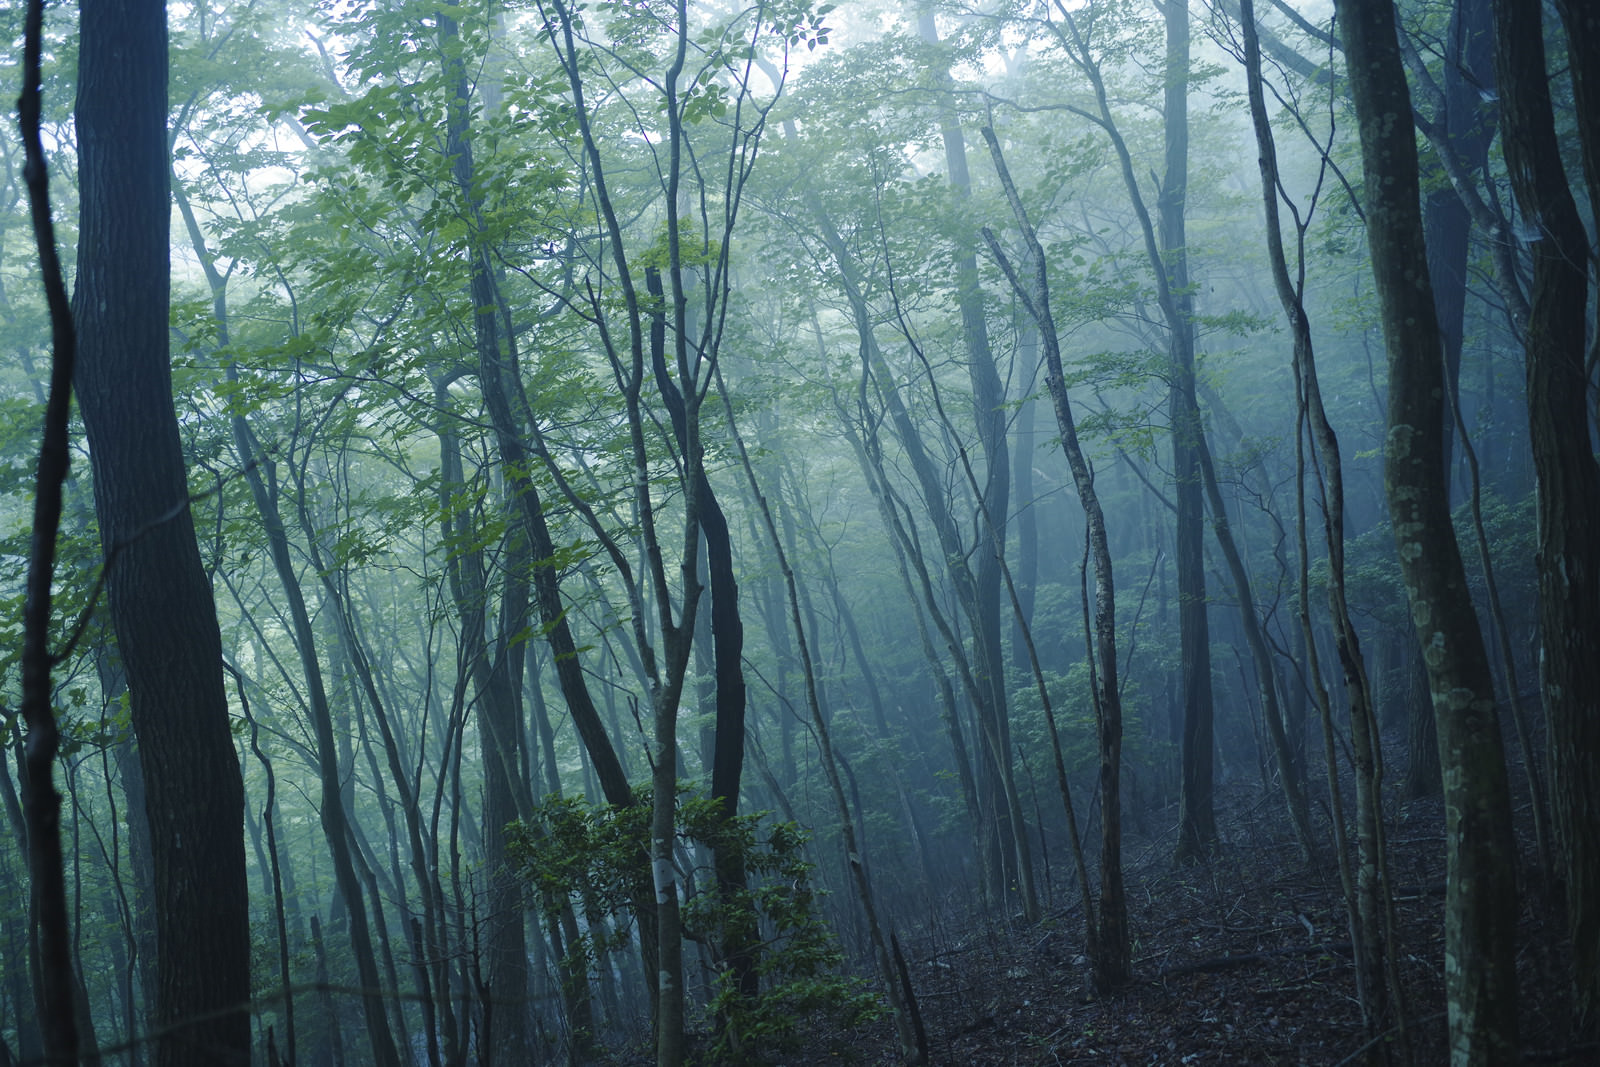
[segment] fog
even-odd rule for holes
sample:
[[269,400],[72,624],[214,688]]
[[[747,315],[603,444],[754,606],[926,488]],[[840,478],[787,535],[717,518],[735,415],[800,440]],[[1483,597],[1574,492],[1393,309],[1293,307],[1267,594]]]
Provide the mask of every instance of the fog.
[[[1592,21],[1577,5],[1481,0],[1330,3],[1112,0],[1018,4],[298,3],[170,5],[163,61],[158,15],[121,0],[45,15],[40,140],[80,342],[51,601],[22,622],[49,482],[37,432],[62,346],[40,292],[21,142],[8,134],[3,282],[7,656],[0,895],[18,918],[0,937],[2,1061],[191,1064],[869,1063],[1242,1062],[1499,1062],[1536,1048],[1578,1063],[1600,1017],[1595,700],[1600,632],[1591,242],[1600,126]],[[1235,1005],[1227,1034],[1196,1023],[1210,998]],[[47,805],[59,789],[61,862]]]

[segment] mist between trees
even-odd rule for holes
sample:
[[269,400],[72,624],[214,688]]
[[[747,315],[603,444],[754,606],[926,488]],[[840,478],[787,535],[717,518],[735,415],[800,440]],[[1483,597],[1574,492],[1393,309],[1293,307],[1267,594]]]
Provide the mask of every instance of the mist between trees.
[[[39,66],[6,156],[0,278],[7,623],[0,900],[18,920],[0,934],[0,1063],[276,1064],[783,1063],[826,1057],[950,1063],[926,976],[943,943],[1053,930],[1073,1000],[1118,998],[1152,977],[1150,911],[1130,909],[1125,837],[1182,872],[1231,864],[1225,797],[1247,797],[1280,865],[1337,887],[1337,990],[1360,1014],[1340,1059],[1505,1065],[1531,1047],[1594,1051],[1600,1002],[1600,489],[1595,457],[1594,217],[1600,198],[1600,14],[1577,0],[1053,0],[1024,3],[357,2],[82,0],[77,10],[6,9],[15,70]],[[1430,953],[1397,926],[1390,830],[1414,802],[1442,845],[1440,1003],[1409,1003],[1402,963]],[[1519,920],[1550,914],[1564,1033],[1519,1034]],[[1216,919],[1174,900],[1174,923]]]

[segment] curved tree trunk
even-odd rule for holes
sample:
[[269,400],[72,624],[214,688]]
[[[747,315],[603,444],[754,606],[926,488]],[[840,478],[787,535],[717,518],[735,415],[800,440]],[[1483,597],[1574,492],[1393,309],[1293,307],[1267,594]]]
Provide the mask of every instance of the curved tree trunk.
[[[723,819],[732,820],[738,812],[746,739],[746,685],[743,673],[744,630],[739,604],[730,528],[726,516],[703,469],[699,473],[700,519],[710,600],[709,615],[715,697],[715,724],[711,755],[710,796],[720,804]],[[754,998],[759,988],[757,965],[760,937],[755,915],[741,897],[747,885],[745,856],[737,846],[714,849],[714,866],[723,912],[722,949],[733,972],[740,995]],[[650,266],[645,273],[647,290],[658,303],[651,315],[650,354],[653,376],[666,406],[680,451],[696,446],[689,438],[684,398],[668,372],[666,361],[666,305],[659,271]]]
[[1017,295],[1039,329],[1047,371],[1046,380],[1062,442],[1088,526],[1087,546],[1094,563],[1094,633],[1084,635],[1089,646],[1097,727],[1101,813],[1101,878],[1099,915],[1090,928],[1094,935],[1089,946],[1094,985],[1104,993],[1126,984],[1131,974],[1131,947],[1121,859],[1121,810],[1120,781],[1123,720],[1116,648],[1114,578],[1105,518],[1092,472],[1079,444],[1062,362],[1059,337],[1051,308],[1047,258],[1011,177],[993,128],[981,130],[1028,251],[1026,280],[1016,272],[989,230],[983,234]]
[[232,736],[221,670],[221,645],[212,593],[201,563],[189,508],[184,457],[173,407],[168,349],[169,251],[166,25],[164,4],[151,0],[92,0],[81,7],[80,78],[77,112],[82,208],[76,311],[79,334],[78,393],[89,440],[112,616],[126,673],[145,784],[155,875],[158,954],[157,1061],[161,1065],[249,1063],[249,937],[243,829],[243,783]]
[[1517,1055],[1515,952],[1516,891],[1509,793],[1488,662],[1453,528],[1442,460],[1444,390],[1441,343],[1425,256],[1414,134],[1410,123],[1395,120],[1413,113],[1400,57],[1393,3],[1384,0],[1339,0],[1337,7],[1361,137],[1369,244],[1388,353],[1389,403],[1385,482],[1402,573],[1417,635],[1427,660],[1444,777],[1447,836],[1446,954],[1455,964],[1446,974],[1452,1056],[1455,1064],[1512,1063]]
[[[1241,0],[1249,97],[1258,145],[1269,254],[1275,287],[1292,331],[1295,375],[1303,412],[1317,451],[1323,482],[1323,527],[1328,556],[1327,596],[1349,709],[1350,751],[1355,781],[1358,861],[1353,880],[1342,855],[1340,861],[1355,952],[1357,989],[1369,1038],[1380,1039],[1395,1021],[1396,1006],[1386,970],[1390,906],[1386,881],[1381,804],[1382,766],[1378,725],[1363,657],[1346,598],[1343,467],[1338,441],[1323,404],[1309,323],[1301,289],[1291,277],[1284,250],[1278,201],[1281,185],[1260,75],[1260,56],[1252,0]],[[1343,848],[1343,834],[1336,835]]]

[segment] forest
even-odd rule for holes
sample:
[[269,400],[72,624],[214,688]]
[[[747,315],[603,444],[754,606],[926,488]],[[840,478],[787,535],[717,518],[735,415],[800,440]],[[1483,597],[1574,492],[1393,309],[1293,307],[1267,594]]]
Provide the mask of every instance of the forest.
[[1600,500],[1596,221],[1600,206],[1600,4],[1570,0],[209,0],[30,0],[0,9],[18,117],[0,139],[1,798],[0,1065],[447,1067],[538,1064],[1600,1063]]

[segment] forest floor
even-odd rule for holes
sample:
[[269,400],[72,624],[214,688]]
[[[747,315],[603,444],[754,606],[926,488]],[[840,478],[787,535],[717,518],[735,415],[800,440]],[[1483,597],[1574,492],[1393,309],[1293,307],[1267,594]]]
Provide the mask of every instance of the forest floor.
[[[1133,981],[1116,996],[1087,996],[1081,910],[1058,906],[1036,925],[978,923],[959,931],[908,939],[906,953],[933,1064],[963,1067],[1092,1063],[1112,1065],[1337,1064],[1365,1062],[1371,1044],[1363,1034],[1336,867],[1331,858],[1311,868],[1301,860],[1276,804],[1256,787],[1218,791],[1219,848],[1207,865],[1173,866],[1173,832],[1141,836],[1129,825],[1124,855],[1133,944]],[[1443,970],[1444,834],[1442,804],[1434,799],[1392,806],[1388,829],[1400,976],[1410,1046],[1417,1064],[1447,1063]],[[1519,956],[1521,1030],[1526,1063],[1600,1064],[1600,1048],[1569,1049],[1563,983],[1562,924],[1543,895],[1528,890],[1525,877]],[[818,1035],[808,1050],[783,1060],[791,1067],[822,1063],[890,1064],[896,1062],[887,1020],[870,1033]],[[1070,877],[1059,856],[1053,860],[1058,895]],[[1176,812],[1146,813],[1145,827],[1154,831]],[[1531,829],[1521,835],[1524,873],[1533,852]]]

